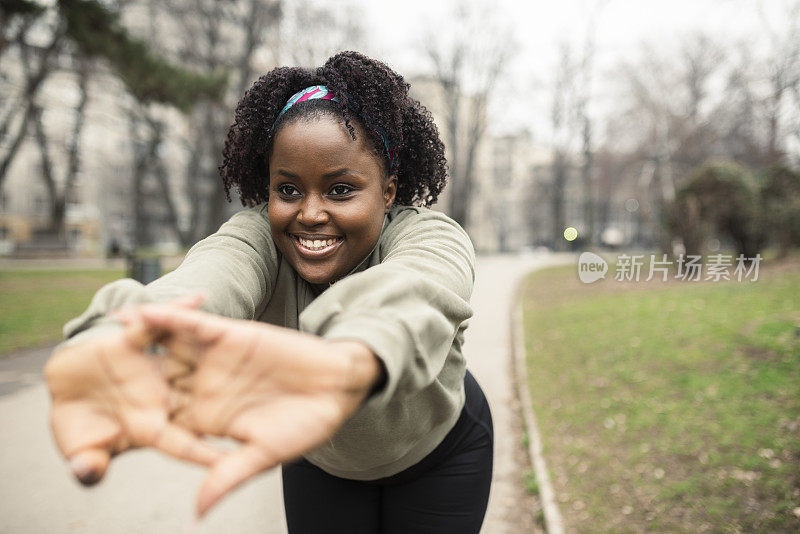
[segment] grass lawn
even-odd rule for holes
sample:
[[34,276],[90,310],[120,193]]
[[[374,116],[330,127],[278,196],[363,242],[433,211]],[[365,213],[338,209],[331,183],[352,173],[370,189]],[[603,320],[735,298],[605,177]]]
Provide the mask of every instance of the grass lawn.
[[762,263],[757,282],[616,282],[613,267],[606,279],[587,286],[579,282],[575,266],[538,272],[527,281],[523,298],[529,385],[561,511],[570,532],[800,532],[800,262],[796,259],[780,264]]
[[61,328],[67,320],[80,314],[88,305],[93,294],[104,284],[124,276],[124,271],[112,269],[96,270],[30,271],[0,270],[0,356],[19,349],[61,340]]

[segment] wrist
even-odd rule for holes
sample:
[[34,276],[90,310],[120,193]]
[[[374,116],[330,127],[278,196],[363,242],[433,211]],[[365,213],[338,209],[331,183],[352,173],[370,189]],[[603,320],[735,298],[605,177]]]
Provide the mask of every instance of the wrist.
[[332,342],[341,349],[347,360],[346,371],[344,379],[344,387],[347,392],[357,394],[362,401],[383,385],[386,377],[384,365],[375,355],[368,346],[360,341],[338,341]]

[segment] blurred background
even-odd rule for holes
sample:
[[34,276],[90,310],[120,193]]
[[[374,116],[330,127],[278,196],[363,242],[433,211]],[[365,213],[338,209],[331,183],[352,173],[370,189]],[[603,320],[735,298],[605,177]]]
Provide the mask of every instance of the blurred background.
[[[175,265],[189,246],[209,234],[242,205],[225,200],[217,169],[237,101],[257,77],[280,65],[318,66],[338,50],[357,50],[386,62],[410,82],[412,94],[432,112],[447,150],[451,179],[437,206],[468,229],[483,265],[500,281],[507,275],[483,259],[502,257],[528,268],[552,252],[596,251],[616,269],[613,256],[624,253],[675,260],[681,254],[765,259],[754,279],[651,282],[636,280],[579,283],[574,265],[533,275],[521,293],[532,405],[539,419],[557,498],[568,532],[800,532],[800,172],[800,0],[566,0],[559,2],[499,0],[377,2],[365,0],[0,0],[0,426],[16,428],[4,438],[3,452],[38,446],[25,464],[13,458],[1,464],[5,479],[47,454],[49,471],[59,464],[43,425],[30,435],[28,410],[44,418],[46,395],[39,373],[64,322],[82,311],[98,286],[127,274],[147,282]],[[62,499],[70,531],[99,531],[121,510],[138,510],[124,493],[139,464],[120,462],[132,477],[117,480],[119,506],[106,509],[107,497],[86,501],[83,494],[43,475],[35,500],[7,486],[0,497],[10,511],[0,532],[35,531],[40,509]],[[536,473],[523,464],[514,468],[535,502],[526,513],[533,532],[545,525]],[[151,520],[173,519],[166,489]],[[128,512],[132,525],[145,512]],[[33,384],[37,396],[20,394]]]
[[[767,244],[788,248],[798,240],[797,192],[800,149],[800,15],[797,2],[720,0],[637,2],[632,0],[570,1],[556,7],[534,2],[405,2],[398,4],[349,0],[334,3],[309,0],[61,1],[3,0],[0,18],[0,255],[113,255],[148,247],[175,253],[215,230],[240,204],[226,202],[217,175],[221,149],[237,100],[257,77],[278,65],[317,66],[337,50],[354,49],[383,60],[407,77],[414,95],[433,112],[448,152],[452,180],[439,206],[466,227],[480,252],[506,252],[541,246],[559,250],[568,246],[561,233],[568,226],[579,230],[573,248],[592,245],[649,247],[671,252],[681,246],[697,251],[738,239],[749,252]],[[737,227],[718,236],[706,226],[735,206]],[[704,196],[718,193],[737,198],[732,205],[709,206]]]

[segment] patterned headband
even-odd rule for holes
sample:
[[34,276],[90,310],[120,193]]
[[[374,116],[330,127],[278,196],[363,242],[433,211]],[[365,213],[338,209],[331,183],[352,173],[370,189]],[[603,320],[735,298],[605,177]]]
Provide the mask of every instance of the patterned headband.
[[[281,110],[272,126],[273,130],[284,113],[297,103],[312,100],[330,100],[336,102],[341,102],[338,98],[323,85],[315,85],[306,88],[296,93],[289,98],[286,104]],[[389,138],[385,131],[381,128],[372,124],[366,116],[360,113],[357,109],[352,106],[348,105],[351,110],[358,115],[361,120],[381,138],[389,161],[389,173],[396,173],[399,168],[396,151],[389,142]]]

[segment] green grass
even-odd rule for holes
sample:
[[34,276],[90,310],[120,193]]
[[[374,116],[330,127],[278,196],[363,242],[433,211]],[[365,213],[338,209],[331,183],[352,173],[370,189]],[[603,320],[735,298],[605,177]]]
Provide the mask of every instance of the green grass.
[[98,270],[22,271],[0,270],[0,355],[24,348],[31,347],[61,340],[61,329],[67,320],[80,314],[88,305],[94,293],[104,284],[124,276],[123,271],[111,269]]
[[611,278],[588,286],[578,282],[574,267],[548,270],[531,276],[524,293],[525,323],[530,390],[545,442],[545,454],[553,473],[562,512],[569,527],[578,532],[623,532],[658,531],[681,532],[800,532],[800,519],[793,513],[800,503],[800,262],[792,260],[771,269],[764,263],[758,282],[618,283]]
[[525,488],[528,493],[532,495],[539,495],[539,486],[537,478],[535,472],[532,470],[530,470],[525,472],[523,477],[524,481]]

